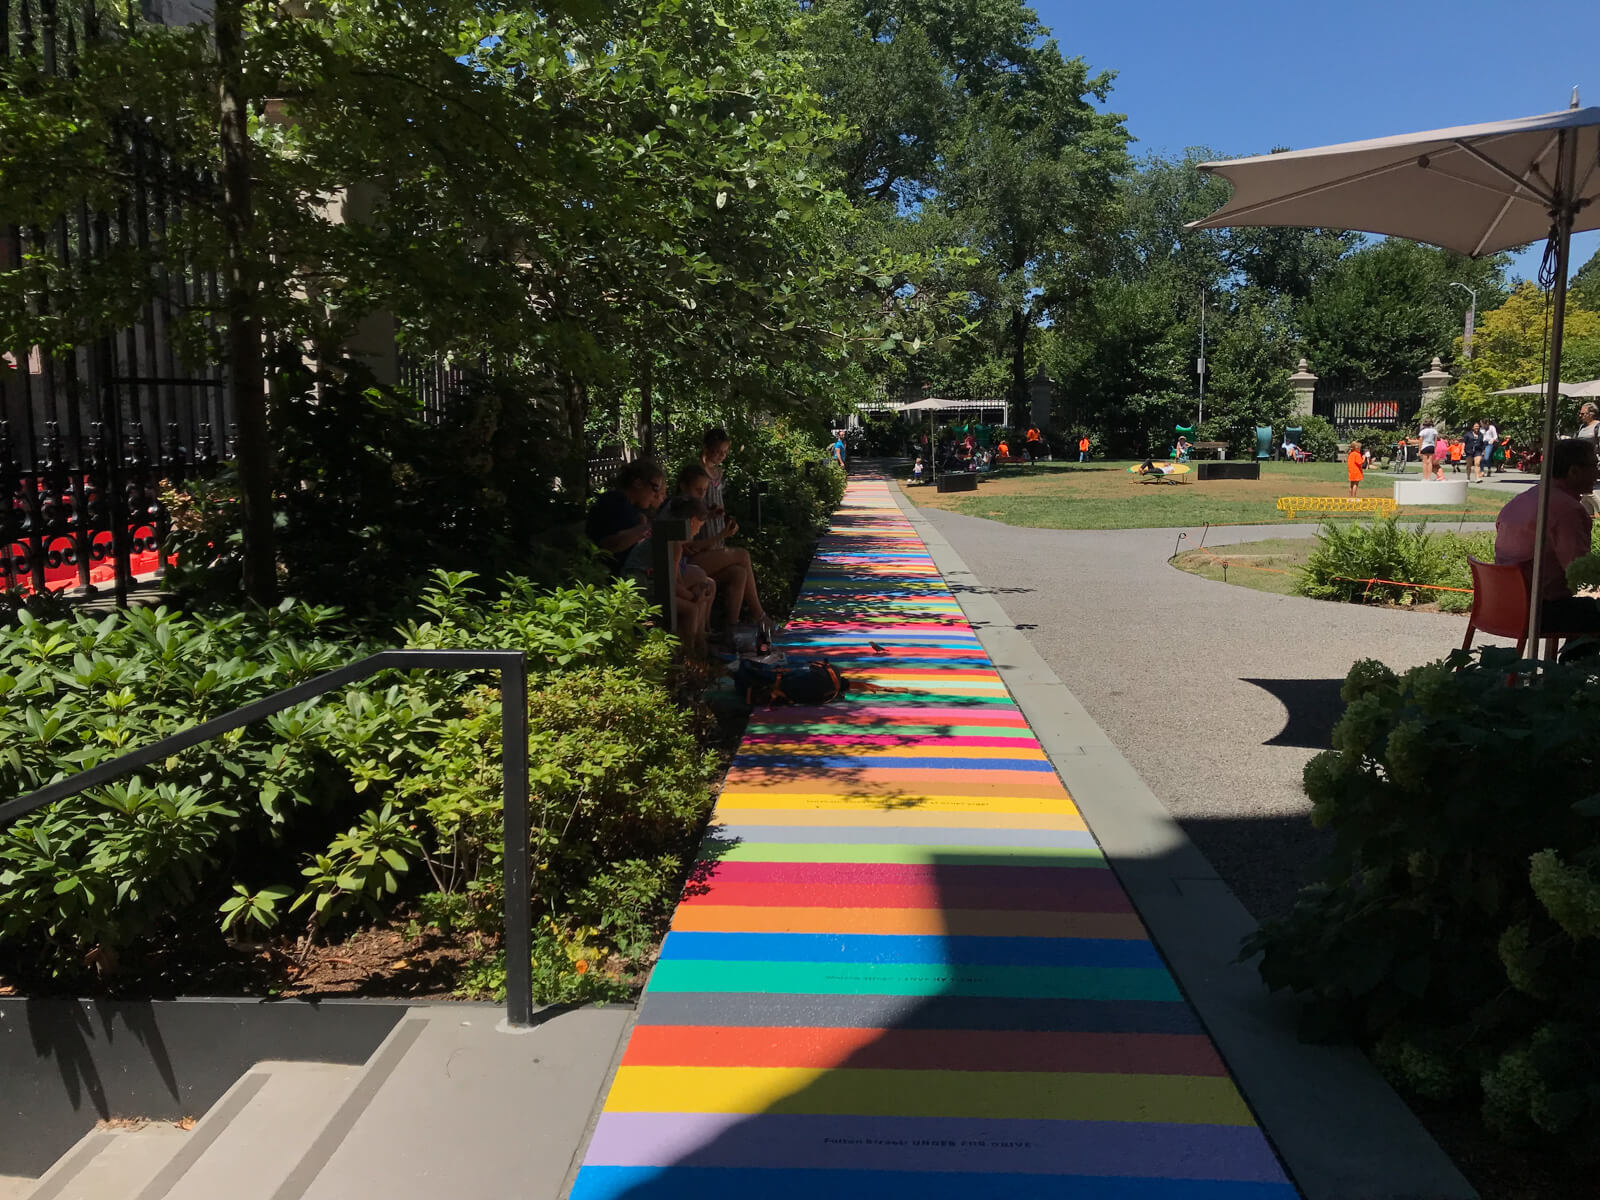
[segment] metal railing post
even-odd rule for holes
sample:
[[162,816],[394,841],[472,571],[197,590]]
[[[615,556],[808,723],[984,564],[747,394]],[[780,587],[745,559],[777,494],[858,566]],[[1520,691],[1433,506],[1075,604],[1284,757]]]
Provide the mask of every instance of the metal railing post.
[[507,660],[501,667],[504,850],[505,934],[507,1024],[513,1027],[531,1027],[533,1016],[532,953],[528,741],[528,690],[525,658],[520,653],[515,661]]
[[676,548],[687,539],[687,521],[680,519],[658,518],[652,524],[652,541],[651,554],[654,601],[661,609],[667,629],[676,633],[678,625],[675,570]]

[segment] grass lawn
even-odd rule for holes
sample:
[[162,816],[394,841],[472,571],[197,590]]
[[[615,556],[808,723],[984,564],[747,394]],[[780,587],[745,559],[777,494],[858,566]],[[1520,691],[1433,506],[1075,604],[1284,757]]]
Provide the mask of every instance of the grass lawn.
[[1317,544],[1313,538],[1287,538],[1265,540],[1182,552],[1171,561],[1175,567],[1201,577],[1281,595],[1292,595],[1302,567]]
[[[1343,463],[1263,463],[1261,480],[1218,480],[1180,484],[1145,482],[1127,474],[1127,461],[1083,464],[1057,462],[1002,468],[983,478],[977,493],[938,493],[931,485],[905,489],[917,504],[1000,521],[1014,526],[1063,529],[1189,528],[1205,524],[1289,524],[1274,506],[1278,497],[1287,495],[1344,496],[1348,490]],[[1441,524],[1462,520],[1492,521],[1507,497],[1502,492],[1471,488],[1466,509],[1409,507],[1398,510],[1402,520],[1434,519]],[[1396,477],[1382,470],[1369,470],[1358,494],[1364,497],[1390,497]],[[1327,516],[1296,517],[1294,524],[1320,524]],[[1401,478],[1420,479],[1414,470]]]

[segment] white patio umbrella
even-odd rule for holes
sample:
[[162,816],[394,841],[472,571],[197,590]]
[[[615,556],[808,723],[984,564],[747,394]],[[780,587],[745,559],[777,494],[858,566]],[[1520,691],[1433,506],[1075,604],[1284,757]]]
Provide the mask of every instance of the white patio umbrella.
[[[1557,382],[1555,386],[1559,395],[1571,398],[1583,398],[1600,396],[1600,379],[1574,383]],[[1490,394],[1499,395],[1536,395],[1547,394],[1550,389],[1550,383],[1542,382],[1498,390]]]
[[898,411],[927,411],[929,415],[929,463],[930,479],[936,479],[937,467],[936,440],[934,426],[934,413],[944,411],[954,411],[963,407],[963,402],[955,399],[935,397],[927,397],[923,399],[898,405]]
[[[1411,238],[1477,257],[1548,238],[1543,282],[1553,288],[1549,380],[1535,545],[1542,551],[1547,520],[1552,450],[1554,444],[1571,233],[1600,226],[1600,107],[1580,108],[1575,88],[1569,110],[1502,122],[1465,126],[1199,165],[1229,181],[1235,190],[1227,205],[1190,228],[1249,226],[1337,227]],[[1543,554],[1536,550],[1532,572],[1528,647],[1537,656]]]

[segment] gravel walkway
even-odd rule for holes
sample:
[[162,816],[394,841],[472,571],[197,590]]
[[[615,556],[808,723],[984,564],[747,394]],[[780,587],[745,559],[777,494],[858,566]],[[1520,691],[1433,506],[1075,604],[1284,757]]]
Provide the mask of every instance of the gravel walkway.
[[[1343,706],[1337,693],[1353,660],[1376,657],[1398,670],[1440,658],[1462,642],[1464,616],[1371,608],[1274,595],[1200,578],[1168,566],[1179,530],[1068,531],[1023,529],[925,507],[922,512],[944,535],[1092,717],[1100,724],[1255,917],[1283,913],[1324,850],[1324,836],[1311,827],[1300,778],[1304,764],[1324,747]],[[1207,545],[1315,534],[1312,526],[1251,526],[1211,530]],[[1198,546],[1201,530],[1189,530],[1184,549]]]

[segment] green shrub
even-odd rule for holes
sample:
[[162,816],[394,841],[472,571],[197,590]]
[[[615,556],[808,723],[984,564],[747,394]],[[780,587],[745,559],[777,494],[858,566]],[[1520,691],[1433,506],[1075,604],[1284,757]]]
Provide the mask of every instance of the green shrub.
[[1398,429],[1378,427],[1363,427],[1348,429],[1341,440],[1346,446],[1359,440],[1365,450],[1370,450],[1374,461],[1392,459],[1395,446],[1403,431]]
[[[1493,562],[1495,534],[1492,530],[1440,535],[1436,540],[1443,560],[1443,573],[1437,582],[1450,587],[1471,589],[1472,583],[1469,556],[1484,562]],[[1439,591],[1432,594],[1443,611],[1465,613],[1471,610],[1472,598],[1471,593]]]
[[1334,731],[1334,748],[1309,762],[1304,775],[1314,823],[1332,832],[1335,844],[1319,883],[1303,892],[1289,916],[1266,924],[1245,943],[1269,986],[1303,995],[1306,1034],[1321,1037],[1347,1032],[1371,1044],[1379,1064],[1413,1094],[1480,1100],[1489,1125],[1509,1138],[1548,1140],[1586,1151],[1600,1109],[1600,804],[1592,795],[1599,754],[1591,727],[1600,681],[1574,667],[1550,666],[1532,687],[1506,687],[1514,652],[1492,648],[1396,674],[1370,659],[1354,665],[1343,688],[1346,712]]
[[[1317,533],[1317,548],[1310,554],[1297,588],[1300,594],[1316,598],[1360,602],[1411,604],[1433,600],[1439,593],[1402,585],[1407,584],[1436,584],[1444,582],[1446,561],[1445,540],[1428,532],[1425,522],[1414,526],[1404,525],[1393,517],[1366,524],[1328,522]],[[1370,579],[1394,580],[1398,583],[1365,583]]]
[[[472,569],[494,580],[513,573],[550,587],[594,577],[575,493],[552,482],[576,467],[568,460],[564,432],[552,406],[535,402],[528,380],[468,378],[452,397],[447,420],[427,421],[417,395],[377,384],[366,366],[351,359],[313,370],[297,350],[280,354],[273,364],[272,429],[279,561],[284,592],[312,602],[339,605],[350,617],[386,622],[409,609],[432,569]],[[185,603],[238,602],[242,567],[237,479],[226,472],[214,481],[195,480],[164,495],[175,524],[171,548],[180,562],[170,582]]]
[[1339,440],[1333,426],[1324,418],[1309,414],[1289,419],[1286,425],[1299,426],[1302,430],[1298,443],[1301,449],[1308,452],[1318,461],[1333,461],[1339,457]]
[[[0,832],[0,939],[31,944],[37,954],[69,973],[95,950],[120,950],[205,892],[227,857],[279,842],[291,806],[328,807],[340,793],[316,742],[326,713],[307,703],[169,758],[157,775],[135,776],[39,811]],[[97,619],[83,614],[45,623],[22,611],[17,624],[0,632],[0,795],[15,797],[293,684],[354,658],[360,649],[332,642],[324,634],[334,612],[287,603],[270,613],[214,619],[183,616],[166,609],[133,609]]]
[[[10,954],[70,978],[177,928],[207,921],[234,936],[289,927],[311,934],[352,916],[389,916],[400,902],[417,901],[440,921],[487,932],[500,927],[502,855],[499,690],[473,672],[389,672],[188,750],[149,772],[51,806],[0,832],[0,945]],[[424,617],[401,630],[408,646],[522,648],[531,656],[530,762],[535,818],[536,891],[546,939],[586,947],[584,963],[639,954],[666,914],[708,801],[709,764],[666,686],[671,639],[643,623],[650,607],[631,584],[538,593],[525,579],[508,579],[493,600],[474,590],[472,575],[439,573],[423,597]],[[0,636],[0,795],[15,796],[347,662],[368,648],[334,639],[334,611],[286,602],[272,613],[214,619],[144,609],[44,623],[25,611]]]

